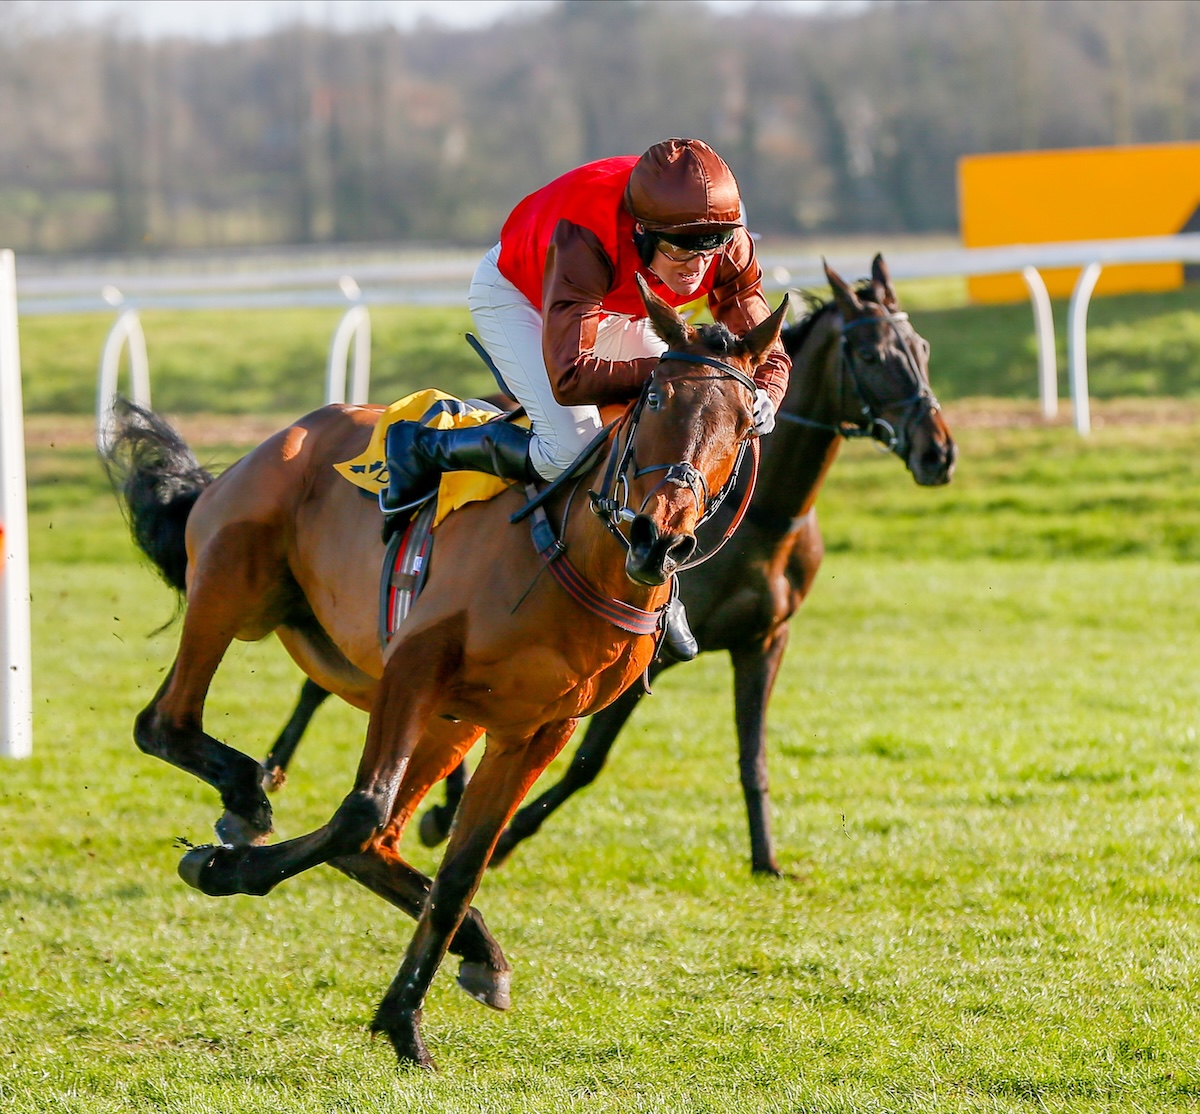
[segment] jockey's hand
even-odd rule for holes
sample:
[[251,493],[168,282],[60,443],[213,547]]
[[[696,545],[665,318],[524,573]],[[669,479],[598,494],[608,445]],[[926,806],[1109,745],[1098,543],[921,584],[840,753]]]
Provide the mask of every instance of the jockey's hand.
[[775,428],[775,407],[766,389],[757,388],[753,405],[754,432],[758,437],[768,434]]

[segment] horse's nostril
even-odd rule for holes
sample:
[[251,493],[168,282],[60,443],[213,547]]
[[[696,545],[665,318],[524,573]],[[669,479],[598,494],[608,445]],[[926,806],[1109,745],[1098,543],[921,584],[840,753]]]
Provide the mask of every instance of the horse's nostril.
[[665,557],[676,567],[685,563],[695,551],[697,543],[695,536],[690,534],[682,534],[676,536],[666,548]]
[[647,553],[657,542],[659,535],[658,527],[650,517],[643,515],[638,515],[631,521],[629,529],[629,538],[631,550],[639,555]]

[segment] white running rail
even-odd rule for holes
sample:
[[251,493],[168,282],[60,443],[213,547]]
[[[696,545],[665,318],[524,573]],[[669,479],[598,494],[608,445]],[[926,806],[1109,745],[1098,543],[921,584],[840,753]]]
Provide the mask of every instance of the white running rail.
[[[151,407],[149,368],[145,337],[136,309],[125,309],[118,316],[107,336],[102,353],[99,368],[96,413],[96,447],[101,456],[105,455],[111,443],[114,419],[113,407],[117,396],[121,355],[127,344],[129,351],[130,381],[130,398],[133,403],[146,409]],[[112,295],[119,304],[120,295],[113,291]]]
[[[144,269],[87,273],[31,275],[21,281],[21,314],[79,312],[105,308],[101,290],[115,282],[139,308],[200,308],[328,306],[345,305],[347,263],[283,265],[277,260],[256,271],[237,269],[231,258],[224,273],[151,273],[159,264],[146,263]],[[1056,352],[1050,307],[1041,273],[1048,269],[1077,267],[1098,277],[1092,266],[1163,262],[1200,263],[1200,232],[1168,236],[891,254],[886,258],[891,276],[897,280],[1013,273],[1023,277],[1030,295],[1038,346],[1038,381],[1043,415],[1053,418],[1058,406]],[[462,305],[478,257],[472,252],[396,251],[394,261],[354,263],[355,301],[364,306],[397,304]],[[1086,319],[1095,282],[1085,283],[1081,274],[1068,308],[1070,382],[1076,430],[1086,434],[1090,428],[1087,392]],[[773,252],[765,246],[760,254],[766,288],[775,292],[791,286],[823,286],[825,281],[819,257],[809,254]],[[868,272],[869,259],[833,255],[829,262],[845,275]],[[367,345],[356,342],[356,367]],[[350,394],[353,401],[357,389],[352,378]]]
[[11,250],[0,250],[0,551],[0,695],[0,756],[24,758],[32,754],[32,707],[30,593],[25,455],[15,267],[15,257]]

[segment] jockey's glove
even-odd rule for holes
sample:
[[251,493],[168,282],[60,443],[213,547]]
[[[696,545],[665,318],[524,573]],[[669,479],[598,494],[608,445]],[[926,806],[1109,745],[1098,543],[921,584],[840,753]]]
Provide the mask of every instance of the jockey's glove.
[[756,391],[753,406],[753,413],[754,431],[756,435],[761,436],[771,433],[775,426],[775,406],[768,392],[759,387]]

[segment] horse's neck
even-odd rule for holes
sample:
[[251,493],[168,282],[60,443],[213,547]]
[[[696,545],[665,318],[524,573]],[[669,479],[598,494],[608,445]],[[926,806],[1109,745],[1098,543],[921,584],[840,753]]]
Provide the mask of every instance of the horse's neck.
[[[842,440],[833,430],[778,420],[774,432],[765,440],[759,480],[753,502],[754,507],[781,519],[794,519],[807,513],[815,503],[824,479],[836,456]],[[794,356],[788,391],[781,411],[830,427],[836,427],[842,419],[842,396],[840,335],[832,312],[827,312],[813,327]]]

